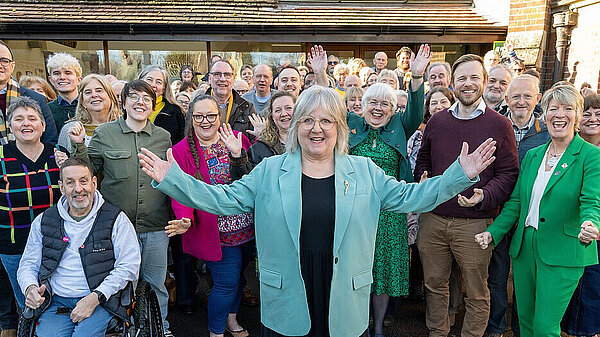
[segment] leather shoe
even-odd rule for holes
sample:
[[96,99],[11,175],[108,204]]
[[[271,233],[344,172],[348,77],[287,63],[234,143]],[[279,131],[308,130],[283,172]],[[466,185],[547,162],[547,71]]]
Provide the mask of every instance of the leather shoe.
[[245,286],[243,290],[242,298],[241,300],[244,305],[249,306],[255,306],[259,303],[257,298],[252,292],[249,287]]
[[189,303],[191,304],[186,304],[180,305],[180,308],[183,313],[186,314],[190,315],[195,313],[195,308],[194,304]]
[[234,331],[226,327],[226,331],[234,337],[248,337],[249,335],[248,331],[245,329]]

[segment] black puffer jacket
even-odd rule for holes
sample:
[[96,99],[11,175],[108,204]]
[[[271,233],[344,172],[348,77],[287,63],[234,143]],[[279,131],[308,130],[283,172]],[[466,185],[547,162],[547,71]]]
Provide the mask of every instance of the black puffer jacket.
[[176,144],[184,138],[185,119],[180,107],[167,101],[163,99],[165,105],[155,118],[154,125],[162,128],[169,132],[171,140],[171,144]]

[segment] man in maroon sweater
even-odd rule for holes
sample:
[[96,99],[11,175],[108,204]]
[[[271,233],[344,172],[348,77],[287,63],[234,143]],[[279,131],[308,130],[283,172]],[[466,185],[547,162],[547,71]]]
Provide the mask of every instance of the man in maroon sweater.
[[414,172],[417,179],[427,170],[429,176],[441,175],[456,159],[461,150],[462,143],[467,142],[470,148],[475,148],[488,138],[492,138],[497,142],[496,161],[480,174],[480,181],[454,198],[440,205],[431,212],[420,216],[420,230],[417,243],[424,269],[427,308],[426,323],[429,330],[429,337],[447,336],[450,329],[448,317],[448,304],[449,298],[448,281],[454,258],[462,271],[466,293],[466,312],[461,337],[480,337],[485,333],[489,312],[489,291],[487,287],[488,267],[491,255],[491,249],[482,251],[473,239],[474,235],[485,229],[499,213],[499,209],[508,199],[516,183],[518,175],[518,155],[514,133],[510,121],[505,117],[488,108],[481,97],[488,77],[481,57],[474,55],[463,55],[452,66],[452,81],[457,101],[453,106],[432,116],[425,129]]

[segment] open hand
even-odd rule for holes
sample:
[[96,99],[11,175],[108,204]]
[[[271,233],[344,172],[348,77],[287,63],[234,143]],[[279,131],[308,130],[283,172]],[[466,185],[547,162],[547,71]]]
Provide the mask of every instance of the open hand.
[[265,128],[265,119],[257,114],[253,114],[249,116],[250,121],[253,126],[253,130],[247,130],[248,133],[256,137],[260,136],[260,135],[263,131]]
[[57,150],[59,149],[54,148],[54,153],[56,165],[60,168],[64,162],[68,159],[68,155],[64,152]]
[[315,73],[326,72],[327,68],[327,54],[321,45],[315,45],[311,47],[311,52],[307,56],[307,62],[310,62],[312,68]]
[[165,227],[165,233],[168,234],[168,237],[172,237],[176,235],[184,234],[191,226],[191,219],[183,217],[181,219],[177,220],[172,220],[168,222],[169,225]]
[[72,141],[78,144],[83,143],[85,139],[85,129],[82,123],[78,121],[73,124],[73,126],[69,129],[68,134],[69,136]]
[[491,233],[487,231],[483,232],[475,235],[475,241],[479,244],[482,249],[487,249],[489,245],[493,240]]
[[587,220],[582,223],[581,228],[580,234],[578,236],[579,239],[582,243],[587,244],[598,238],[599,233],[599,229],[595,226],[594,226],[592,222],[588,220]]
[[219,136],[221,140],[225,145],[231,153],[233,157],[237,158],[241,157],[242,149],[242,134],[240,131],[237,136],[237,138],[234,134],[230,125],[226,123],[222,123],[224,124],[219,128]]
[[153,153],[145,148],[141,148],[141,153],[138,153],[138,157],[142,166],[142,170],[149,176],[154,180],[159,183],[166,177],[173,164],[175,161],[172,154],[172,149],[167,149],[167,161],[163,160]]
[[427,66],[432,58],[432,54],[430,46],[427,44],[423,44],[425,45],[421,45],[417,54],[411,54],[410,61],[410,68],[411,76],[423,76]]
[[95,309],[99,304],[98,294],[92,292],[77,302],[76,306],[72,311],[70,317],[73,323],[78,323],[91,316],[95,310]]
[[464,196],[460,194],[458,194],[458,204],[462,207],[472,207],[476,205],[484,199],[484,195],[482,189],[475,188],[473,196],[471,198],[467,198]]
[[470,154],[468,154],[469,147],[467,143],[463,142],[462,149],[459,158],[459,162],[463,170],[469,179],[472,179],[476,177],[496,159],[493,155],[496,149],[496,142],[491,138],[489,138]]
[[39,287],[33,283],[32,285],[28,286],[26,290],[26,306],[35,309],[39,308],[45,301],[45,297],[42,296],[46,290],[45,284]]

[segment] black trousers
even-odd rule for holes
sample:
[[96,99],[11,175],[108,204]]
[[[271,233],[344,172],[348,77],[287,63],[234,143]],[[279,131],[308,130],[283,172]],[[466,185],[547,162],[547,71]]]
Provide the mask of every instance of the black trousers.
[[15,303],[16,303],[10,282],[7,274],[4,268],[0,262],[0,330],[16,329],[18,324],[18,316]]

